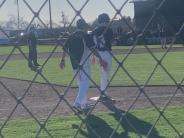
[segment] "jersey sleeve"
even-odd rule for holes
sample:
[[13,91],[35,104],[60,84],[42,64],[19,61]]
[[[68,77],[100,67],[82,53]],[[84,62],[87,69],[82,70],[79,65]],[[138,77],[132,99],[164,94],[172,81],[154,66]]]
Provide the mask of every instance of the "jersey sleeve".
[[71,42],[70,38],[68,38],[63,46],[63,50],[68,51],[68,50],[70,46],[70,40]]
[[100,31],[100,27],[96,27],[92,32],[91,36],[92,34],[92,38],[94,45],[94,47],[98,48],[98,42],[97,41],[98,35],[99,37],[102,32]]
[[94,48],[95,46],[95,44],[93,40],[93,35],[92,34],[88,34],[85,36],[86,46],[89,48]]
[[110,28],[109,27],[107,38],[108,39],[111,41],[113,40],[113,30]]

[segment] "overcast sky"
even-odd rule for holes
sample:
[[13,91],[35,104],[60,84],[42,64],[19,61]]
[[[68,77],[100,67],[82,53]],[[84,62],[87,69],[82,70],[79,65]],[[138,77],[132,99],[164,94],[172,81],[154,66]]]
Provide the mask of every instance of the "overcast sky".
[[[82,12],[82,16],[86,19],[87,22],[92,22],[100,13],[104,13],[105,12],[109,14],[112,19],[113,15],[114,17],[115,11],[109,3],[108,0],[90,0]],[[75,13],[67,2],[66,0],[51,0],[52,10],[52,18],[54,22],[59,23],[60,20],[61,22],[61,11],[64,11],[66,15],[69,19],[70,20],[74,17]],[[16,7],[16,0],[6,0],[6,1],[0,10],[0,21],[3,21],[8,19],[9,15],[13,15],[17,16]],[[26,20],[30,21],[33,16],[33,15],[23,1],[24,0],[19,0],[20,6],[20,17],[22,17]],[[122,15],[129,16],[134,17],[133,4],[128,2],[122,11]],[[33,9],[34,11],[38,11],[38,10],[45,0],[26,0],[30,5]],[[49,20],[48,3],[47,3],[40,13],[41,20],[42,18],[44,22],[48,22]],[[70,1],[74,6],[78,10],[86,0],[70,0]],[[120,8],[121,6],[125,1],[126,0],[111,0],[117,8]],[[0,4],[2,1],[4,0],[0,0]]]

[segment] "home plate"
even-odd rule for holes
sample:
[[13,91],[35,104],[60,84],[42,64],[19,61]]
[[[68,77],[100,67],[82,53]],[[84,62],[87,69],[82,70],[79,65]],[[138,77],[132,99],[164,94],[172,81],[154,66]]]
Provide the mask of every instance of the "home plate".
[[[91,97],[90,99],[91,101],[95,101],[99,100],[100,96],[96,96],[98,97]],[[111,101],[114,103],[115,103],[119,100],[117,99],[113,99],[112,97]],[[101,101],[101,100],[100,99],[100,101]]]
[[95,97],[91,97],[90,100],[95,101],[96,101],[101,97],[99,96]]

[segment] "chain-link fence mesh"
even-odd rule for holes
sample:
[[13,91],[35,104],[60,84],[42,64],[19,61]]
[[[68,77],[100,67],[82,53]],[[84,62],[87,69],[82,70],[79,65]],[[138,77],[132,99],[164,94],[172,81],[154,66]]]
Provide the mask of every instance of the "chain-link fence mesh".
[[[91,131],[91,137],[132,137],[127,135],[128,131],[136,133],[136,137],[160,137],[158,136],[155,128],[157,127],[160,120],[164,120],[169,127],[170,131],[177,137],[182,137],[183,130],[177,128],[170,118],[167,117],[168,113],[166,113],[169,105],[176,103],[179,97],[182,102],[183,92],[184,94],[183,85],[184,78],[182,73],[178,75],[183,79],[178,80],[170,71],[165,59],[174,48],[175,44],[179,42],[183,44],[183,33],[184,23],[183,19],[177,27],[173,26],[173,21],[167,19],[168,14],[162,10],[171,0],[158,0],[155,8],[146,23],[138,32],[135,27],[127,21],[122,13],[124,8],[130,2],[129,0],[121,1],[121,5],[116,6],[112,0],[105,0],[111,6],[114,13],[104,33],[110,28],[116,18],[120,17],[123,22],[131,32],[131,34],[134,38],[128,49],[126,49],[122,52],[118,50],[109,51],[109,54],[112,56],[113,62],[116,66],[113,70],[107,87],[105,88],[112,90],[114,95],[116,95],[117,88],[120,95],[117,95],[118,98],[125,97],[124,101],[118,104],[111,101],[105,102],[101,104],[101,98],[97,99],[93,107],[85,114],[80,114],[72,107],[73,101],[71,93],[75,96],[72,92],[77,90],[73,86],[77,73],[71,78],[66,87],[61,87],[53,84],[52,79],[47,77],[44,73],[48,63],[56,53],[57,49],[63,46],[67,39],[65,35],[53,38],[52,41],[55,44],[52,49],[45,58],[43,63],[39,69],[33,69],[32,72],[36,72],[29,76],[32,78],[30,82],[26,84],[20,84],[24,91],[20,92],[17,92],[18,88],[15,88],[18,83],[12,84],[17,81],[11,82],[4,78],[1,78],[1,88],[3,92],[2,95],[11,96],[10,101],[6,101],[1,103],[4,108],[8,107],[10,112],[5,113],[1,120],[0,131],[0,137],[5,138],[8,124],[18,112],[24,110],[24,114],[29,118],[32,118],[37,128],[32,137],[41,137],[41,133],[45,133],[46,137],[55,137],[48,127],[51,118],[62,114],[62,112],[74,112],[80,121],[78,125],[74,130],[73,137],[81,137],[81,133],[86,133],[86,130]],[[19,34],[20,20],[21,6],[19,7],[20,3],[26,7],[33,16],[24,31],[26,32],[36,19],[39,21],[43,28],[47,29],[48,33],[54,34],[52,11],[54,8],[55,1],[49,0],[45,0],[37,11],[34,9],[34,5],[29,4],[28,0],[18,0],[15,1],[17,5],[18,25],[17,29]],[[157,55],[154,50],[155,49],[149,47],[147,39],[147,32],[154,21],[161,17],[172,30],[172,34],[171,39],[166,50],[158,49],[164,54]],[[155,64],[150,64],[149,72],[146,76],[144,82],[141,83],[129,66],[136,63],[129,63],[129,60],[137,51],[141,41],[144,51]],[[111,129],[106,135],[100,133],[98,126],[91,125],[95,118],[94,114],[100,110],[103,111],[113,111],[116,124],[116,127]],[[66,26],[63,32],[67,33],[73,31],[73,25],[77,19],[81,18],[84,19],[81,13],[94,0],[85,0],[79,9],[75,7],[77,1],[65,0],[70,9],[73,10],[74,16]],[[140,124],[135,121],[137,118],[130,113],[138,105],[143,108],[149,105],[154,112],[158,113],[153,119],[152,123],[148,125],[143,120]],[[2,58],[0,67],[2,72],[16,51],[28,62],[31,61],[21,47],[21,36],[19,36],[13,40],[15,41],[9,41],[9,45],[14,45],[9,54]],[[39,106],[45,102],[52,104],[47,111],[42,111],[42,105],[38,110],[34,111],[25,101],[31,100],[30,104],[36,100],[27,97],[31,96],[31,93],[38,95],[44,99],[44,95],[53,95],[52,99],[44,102],[40,101]],[[165,79],[169,80],[172,86],[162,87],[155,89],[155,95],[152,95],[148,92],[155,88],[150,86],[152,80],[160,69],[166,75]],[[128,82],[129,80],[133,86],[129,89],[117,87],[110,89],[110,87],[117,76],[123,74],[122,77],[126,77]],[[80,65],[78,72],[81,71],[88,77],[96,94],[103,96],[98,82],[83,69],[83,65]],[[45,6],[47,9],[47,16],[49,19],[49,24],[46,24],[40,15]],[[9,40],[11,39],[8,33],[0,26],[0,30]],[[0,8],[2,9],[8,0],[0,0]],[[169,95],[164,96],[158,95],[164,91],[169,91]],[[44,119],[39,116],[37,112],[45,112]],[[144,74],[144,66],[140,65],[140,74]],[[36,84],[38,78],[43,80],[44,84]],[[47,89],[51,92],[49,94],[41,92]],[[122,84],[120,79],[119,81],[119,86],[126,86],[126,84]],[[130,94],[131,99],[126,99],[126,94]],[[155,99],[161,97],[165,99],[161,101]],[[10,108],[8,104],[13,100],[13,104]],[[90,137],[90,135],[84,134],[84,137]],[[91,59],[92,53],[87,57]],[[120,52],[118,56],[116,56],[116,52]],[[36,87],[39,93],[35,93]],[[54,104],[49,101],[50,100],[55,101]],[[62,129],[62,126],[58,126],[58,129]],[[103,127],[104,122],[101,122],[101,126]],[[148,60],[143,58],[139,60]],[[1,10],[0,14],[4,14]],[[178,120],[182,121],[182,117]],[[122,126],[124,130],[120,130]],[[144,127],[144,131],[140,129]],[[163,135],[161,131],[159,135]],[[137,61],[136,62],[140,61],[135,57]],[[118,134],[122,132],[125,134]],[[172,66],[175,66],[174,62]],[[67,71],[63,71],[65,74]],[[97,106],[103,106],[100,108]],[[104,121],[110,121],[104,119]],[[18,64],[14,66],[19,66]],[[100,129],[105,129],[105,127]],[[16,132],[14,137],[16,137]]]

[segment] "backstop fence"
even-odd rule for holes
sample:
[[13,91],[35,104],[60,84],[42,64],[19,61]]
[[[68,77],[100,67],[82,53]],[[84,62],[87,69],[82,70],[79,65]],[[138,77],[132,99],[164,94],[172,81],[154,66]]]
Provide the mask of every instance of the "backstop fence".
[[[58,88],[48,80],[43,71],[45,67],[54,54],[57,48],[63,45],[67,38],[63,35],[60,37],[52,40],[55,44],[52,50],[39,69],[32,70],[34,72],[33,78],[20,96],[16,96],[15,92],[9,88],[9,85],[14,85],[5,81],[1,78],[0,82],[2,91],[11,97],[15,104],[11,110],[1,119],[0,130],[0,137],[6,137],[6,127],[11,120],[14,113],[17,112],[19,106],[21,106],[37,125],[37,129],[31,137],[41,137],[41,133],[44,132],[47,137],[59,137],[54,132],[47,128],[49,121],[55,113],[56,110],[64,104],[71,112],[75,113],[80,122],[76,129],[74,131],[73,137],[81,137],[82,131],[87,129],[92,133],[91,137],[130,137],[127,131],[133,131],[137,135],[134,137],[160,137],[156,134],[155,129],[158,124],[159,120],[163,119],[167,124],[176,137],[183,137],[184,130],[177,128],[167,116],[166,112],[169,106],[172,105],[173,100],[179,92],[181,92],[180,99],[184,93],[183,84],[184,78],[181,73],[182,80],[177,80],[170,72],[167,67],[163,62],[166,57],[173,49],[175,43],[178,38],[183,45],[183,38],[182,34],[184,26],[184,20],[176,27],[173,26],[171,40],[167,48],[159,58],[147,44],[146,34],[155,18],[159,16],[166,17],[162,12],[162,7],[172,0],[160,0],[153,11],[145,25],[142,29],[137,32],[136,28],[125,19],[122,13],[123,9],[130,1],[128,0],[121,1],[121,6],[116,6],[113,0],[105,0],[111,6],[114,11],[114,15],[109,23],[107,28],[111,27],[112,22],[116,19],[117,16],[121,17],[123,21],[131,31],[134,37],[133,42],[125,54],[120,54],[121,58],[118,58],[113,52],[109,51],[109,53],[112,57],[114,63],[117,67],[112,73],[110,80],[106,89],[108,89],[120,69],[123,72],[133,84],[136,89],[134,100],[130,102],[125,111],[118,109],[116,103],[110,100],[111,101],[102,102],[101,98],[97,99],[93,107],[85,114],[78,114],[76,110],[73,107],[67,96],[71,90],[74,79],[75,81],[76,73],[66,87]],[[44,119],[37,117],[33,111],[25,103],[24,98],[29,96],[30,90],[38,77],[41,77],[52,90],[56,96],[56,103]],[[154,60],[155,64],[150,70],[150,72],[145,81],[146,82],[140,84],[135,77],[124,65],[128,58],[133,54],[138,46],[139,41],[145,42],[144,43],[143,47],[146,53]],[[26,31],[31,26],[36,18],[41,23],[43,27],[47,29],[52,33],[53,25],[53,17],[52,8],[54,8],[55,0],[44,0],[38,11],[33,10],[34,5],[30,5],[27,0],[16,0],[17,8],[18,26],[17,30],[19,30],[19,14],[20,10],[19,3],[24,4],[29,9],[33,16],[25,30]],[[164,98],[167,99],[161,109],[157,102],[152,99],[149,95],[147,88],[151,80],[158,68],[161,68],[173,85],[173,88],[170,92],[170,96]],[[101,101],[107,109],[115,114],[117,123],[115,128],[112,128],[111,131],[107,132],[108,136],[100,133],[97,126],[90,125],[90,121],[93,122],[95,110]],[[139,100],[141,100],[140,96],[144,96],[147,101],[151,106],[154,111],[158,113],[153,120],[152,124],[148,126],[144,126],[145,122],[140,125],[133,121],[130,116],[130,112]],[[78,1],[64,0],[68,5],[70,9],[74,11],[74,16],[71,21],[71,22],[66,25],[65,32],[70,32],[74,29],[72,25],[78,18],[83,18],[82,13],[85,8],[92,0],[85,0],[80,8],[75,8],[75,3]],[[1,60],[0,70],[3,70],[16,50],[18,50],[25,60],[29,62],[30,60],[20,46],[20,36],[10,43],[13,47],[11,51],[5,59]],[[80,65],[80,70],[87,76],[98,93],[102,97],[103,95],[99,85],[92,77],[87,74],[83,68],[83,65]],[[40,11],[48,4],[49,25],[44,22],[40,16]],[[0,10],[6,4],[8,0],[0,0]],[[1,26],[0,31],[9,39],[11,38]],[[123,122],[124,124],[124,130],[119,130]],[[172,26],[169,21],[165,19],[167,25]],[[122,89],[120,94],[123,96],[124,94]],[[2,108],[4,103],[2,100],[1,106]],[[90,137],[87,133],[84,137]],[[140,69],[144,71],[144,66]],[[60,125],[58,129],[63,129]],[[15,132],[14,137],[18,137]],[[95,4],[99,4],[97,0]],[[0,11],[1,15],[4,11]],[[161,131],[159,135],[163,135]],[[171,65],[175,67],[175,64]],[[144,132],[141,130],[144,129]],[[157,97],[159,94],[159,90]],[[182,118],[180,118],[181,122]]]

